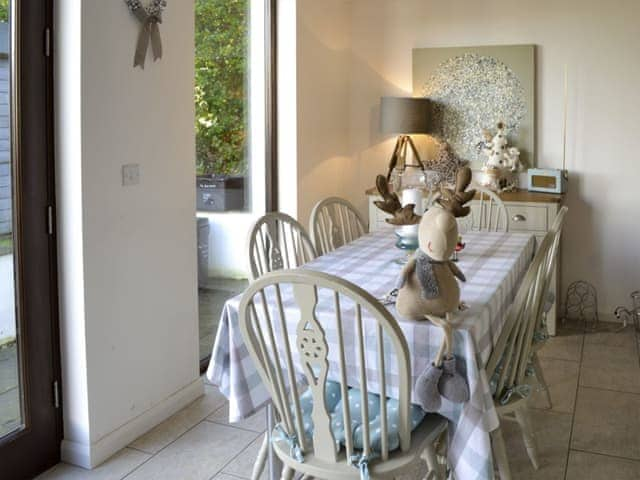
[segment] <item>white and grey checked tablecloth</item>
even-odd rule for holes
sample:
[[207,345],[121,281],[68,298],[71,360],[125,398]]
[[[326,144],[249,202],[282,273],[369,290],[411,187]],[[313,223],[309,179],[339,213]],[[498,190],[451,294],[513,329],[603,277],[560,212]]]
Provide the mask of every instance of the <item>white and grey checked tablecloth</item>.
[[[459,369],[465,371],[471,394],[470,400],[463,404],[454,404],[444,399],[438,413],[450,420],[449,460],[457,480],[494,478],[489,432],[498,427],[499,423],[484,366],[501,331],[507,309],[511,303],[535,250],[535,236],[522,233],[503,233],[469,232],[463,237],[467,247],[460,253],[459,266],[468,280],[461,285],[461,299],[470,308],[456,314],[456,330],[454,334],[454,347]],[[238,322],[238,309],[241,295],[226,301],[206,377],[230,400],[230,422],[238,421],[252,414],[269,401],[269,396],[259,377],[242,339]],[[363,237],[307,264],[303,267],[339,276],[361,287],[377,298],[384,297],[394,286],[402,266],[394,261],[404,253],[395,248],[394,229],[386,228]],[[389,309],[398,321],[408,342],[412,364],[413,381],[432,361],[444,337],[441,329],[425,321],[417,322],[401,318],[391,304]],[[391,378],[387,391],[393,397],[394,358],[386,358],[385,363]],[[374,339],[367,344],[367,362],[376,362],[376,344]],[[327,338],[330,348],[330,379],[337,370],[331,355],[331,342],[336,336],[327,328]],[[369,391],[378,392],[377,373],[373,371],[367,377]],[[287,323],[295,326],[299,317],[295,313],[286,311]],[[351,386],[359,385],[356,368],[347,379]],[[284,308],[295,308],[283,289]],[[349,332],[345,331],[345,341],[353,341],[354,348],[345,350],[355,352],[355,334],[349,339]],[[322,322],[322,295],[316,311]],[[365,323],[365,331],[376,332]],[[347,364],[356,365],[347,358]]]

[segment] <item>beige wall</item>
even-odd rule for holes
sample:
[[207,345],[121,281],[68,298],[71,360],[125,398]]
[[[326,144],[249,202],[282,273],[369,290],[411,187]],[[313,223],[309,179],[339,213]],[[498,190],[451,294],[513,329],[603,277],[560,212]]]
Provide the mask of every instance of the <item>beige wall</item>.
[[[193,101],[193,0],[171,2],[161,28],[164,50],[163,59],[155,63],[148,56],[145,71],[131,66],[140,24],[121,1],[60,0],[56,10],[56,145],[62,354],[63,370],[64,426],[63,459],[87,467],[95,466],[203,392],[198,366],[198,341],[196,267]],[[130,163],[140,164],[140,185],[122,187],[121,166]]]
[[367,203],[361,191],[373,184],[374,174],[384,171],[392,144],[378,133],[378,102],[381,95],[410,95],[412,90],[411,49],[417,47],[512,44],[537,44],[537,153],[539,166],[560,168],[562,159],[562,86],[564,64],[569,72],[568,150],[567,165],[571,175],[567,204],[570,208],[563,248],[562,276],[564,286],[577,279],[590,280],[598,289],[601,313],[610,314],[616,305],[627,302],[629,291],[640,288],[640,214],[638,210],[640,172],[638,122],[640,107],[640,58],[637,53],[640,34],[640,3],[636,0],[617,0],[606,2],[591,0],[487,0],[483,1],[451,0],[444,2],[417,0],[352,0],[350,35],[351,55],[348,80],[350,105],[349,154],[358,173],[350,177],[349,188],[358,197],[358,205],[364,212]]
[[[337,195],[355,201],[359,196],[359,192],[354,190],[352,180],[356,175],[356,164],[350,159],[349,115],[351,86],[348,80],[351,66],[350,40],[351,3],[344,0],[297,0],[297,159],[298,194],[297,199],[297,218],[306,226],[314,203],[328,196]],[[286,136],[288,132],[280,132]]]

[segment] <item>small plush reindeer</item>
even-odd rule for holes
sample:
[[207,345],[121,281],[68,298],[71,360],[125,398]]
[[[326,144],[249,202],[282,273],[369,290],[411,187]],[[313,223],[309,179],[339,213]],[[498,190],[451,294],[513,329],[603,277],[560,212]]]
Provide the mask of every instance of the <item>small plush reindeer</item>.
[[437,410],[441,403],[441,395],[453,402],[458,403],[468,400],[469,392],[465,379],[457,373],[453,354],[451,314],[460,308],[460,290],[457,279],[465,282],[465,276],[450,259],[458,242],[458,227],[456,218],[470,214],[470,208],[464,205],[476,195],[474,190],[466,190],[471,181],[471,171],[467,166],[458,170],[455,190],[444,189],[436,207],[428,210],[423,216],[419,225],[419,247],[414,256],[403,269],[398,284],[398,293],[396,307],[401,316],[418,320],[428,320],[442,328],[445,334],[441,347],[434,361],[417,380],[415,389],[424,410],[431,411]]

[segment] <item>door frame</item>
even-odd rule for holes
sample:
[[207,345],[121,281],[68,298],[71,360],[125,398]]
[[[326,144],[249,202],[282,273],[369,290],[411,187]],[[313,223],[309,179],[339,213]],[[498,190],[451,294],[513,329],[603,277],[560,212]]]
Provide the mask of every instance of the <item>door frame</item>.
[[11,137],[13,180],[13,220],[16,310],[19,323],[18,344],[24,427],[0,439],[0,463],[9,478],[30,478],[60,461],[60,446],[63,433],[61,399],[61,375],[58,308],[55,221],[55,201],[53,105],[53,51],[52,46],[53,0],[11,0],[11,7],[11,70]]
[[278,109],[278,76],[277,72],[278,50],[278,30],[277,26],[278,12],[277,5],[279,0],[266,0],[265,39],[266,79],[265,83],[266,95],[266,142],[266,153],[265,157],[266,163],[266,212],[274,212],[278,210]]

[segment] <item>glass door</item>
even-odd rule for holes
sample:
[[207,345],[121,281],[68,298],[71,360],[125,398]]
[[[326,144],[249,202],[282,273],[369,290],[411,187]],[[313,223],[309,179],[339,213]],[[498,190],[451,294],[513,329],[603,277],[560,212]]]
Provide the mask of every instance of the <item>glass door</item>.
[[275,129],[271,99],[275,88],[271,78],[274,48],[272,31],[275,23],[275,0],[195,0],[195,89],[196,169],[200,354],[201,368],[206,368],[212,349],[221,313],[226,300],[242,292],[247,287],[245,242],[250,225],[268,210],[276,208],[272,200],[275,196],[273,169]]
[[10,13],[8,2],[3,2],[0,6],[0,79],[0,93],[2,100],[0,107],[0,172],[0,439],[22,428],[23,424],[21,386],[21,372],[19,366],[19,351],[17,334],[15,284],[15,258],[13,216],[14,204],[13,197],[14,171],[11,153],[11,113],[10,96],[11,30],[9,21]]
[[47,0],[29,2],[14,0],[0,0],[0,465],[1,477],[9,479],[30,478],[58,461],[61,436],[61,423],[56,288],[52,135],[52,107],[51,2]]

